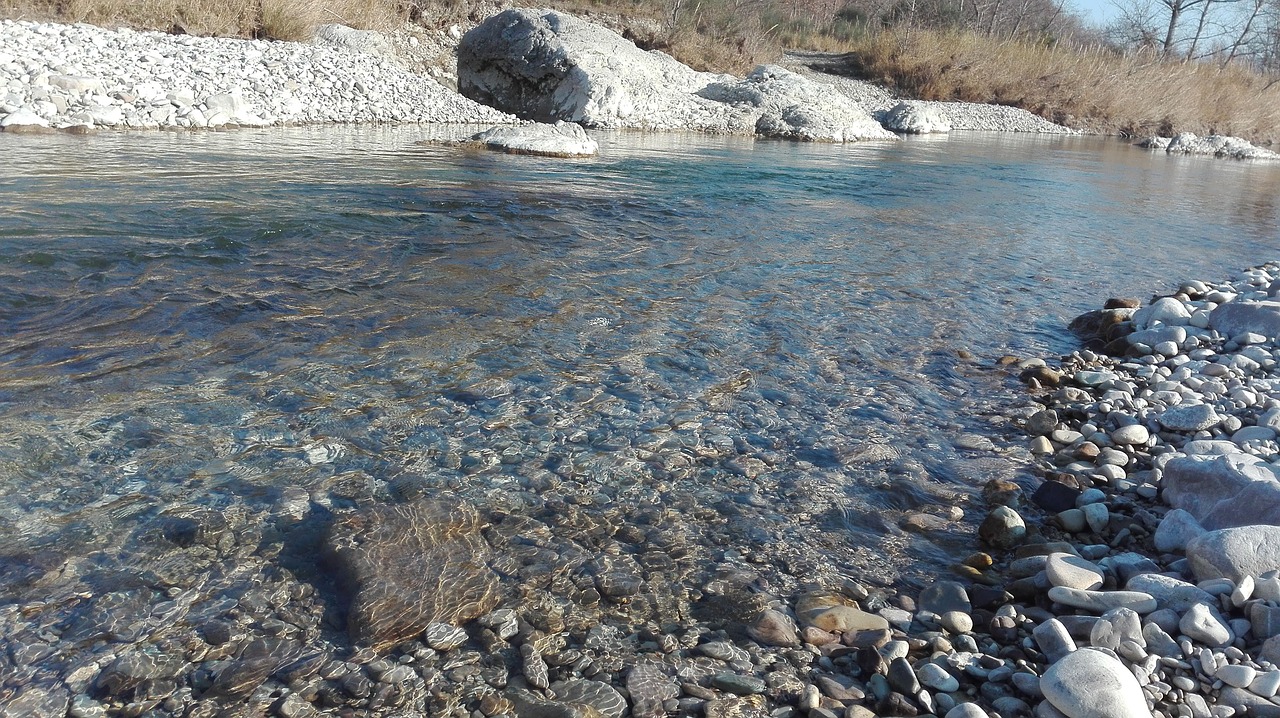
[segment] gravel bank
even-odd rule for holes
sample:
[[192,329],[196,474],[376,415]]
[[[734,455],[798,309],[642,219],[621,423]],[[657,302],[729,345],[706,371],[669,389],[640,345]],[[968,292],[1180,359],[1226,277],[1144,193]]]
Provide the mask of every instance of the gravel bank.
[[[1024,110],[1006,106],[976,103],[919,101],[919,105],[936,110],[949,121],[953,130],[965,130],[1057,134],[1074,134],[1079,132],[1051,122]],[[830,56],[808,53],[790,53],[785,56],[780,64],[813,80],[827,84],[861,105],[864,110],[883,122],[889,111],[901,101],[908,100],[872,83],[831,73]]]
[[188,36],[16,21],[1,21],[0,36],[0,125],[38,127],[200,128],[233,125],[262,126],[284,124],[348,123],[452,123],[489,124],[514,122],[513,117],[469,100],[430,79],[410,72],[391,56],[385,42],[354,31],[329,39],[329,46]]

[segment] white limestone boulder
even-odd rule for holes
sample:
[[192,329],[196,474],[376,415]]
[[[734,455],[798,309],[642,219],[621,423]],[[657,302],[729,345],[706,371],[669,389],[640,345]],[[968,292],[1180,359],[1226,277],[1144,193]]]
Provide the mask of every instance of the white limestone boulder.
[[469,98],[524,118],[542,122],[568,121],[599,128],[625,127],[733,131],[750,130],[729,106],[693,94],[713,82],[727,80],[728,76],[697,72],[663,53],[643,51],[614,31],[554,10],[517,8],[494,15],[464,35],[458,47],[458,90]]
[[902,101],[883,114],[882,121],[886,128],[895,132],[914,134],[946,133],[952,130],[952,123],[941,110],[932,104],[918,101]]

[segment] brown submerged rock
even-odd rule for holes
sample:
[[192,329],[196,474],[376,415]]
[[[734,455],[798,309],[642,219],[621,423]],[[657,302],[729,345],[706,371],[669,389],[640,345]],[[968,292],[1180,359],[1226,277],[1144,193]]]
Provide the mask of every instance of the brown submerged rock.
[[482,521],[474,508],[462,502],[430,499],[406,504],[373,506],[339,518],[332,525],[326,547],[342,581],[353,592],[347,623],[353,643],[381,651],[419,635],[431,622],[459,625],[491,611],[498,603],[497,577],[487,563],[493,551],[481,533]]

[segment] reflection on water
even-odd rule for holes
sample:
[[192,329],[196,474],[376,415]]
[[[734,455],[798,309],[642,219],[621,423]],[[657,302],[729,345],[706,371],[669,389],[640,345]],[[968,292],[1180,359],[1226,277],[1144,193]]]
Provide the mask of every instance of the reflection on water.
[[[418,144],[417,129],[297,129],[228,133],[7,137],[0,191],[0,432],[0,596],[96,595],[144,574],[154,587],[178,580],[145,537],[156,516],[213,509],[256,536],[184,565],[195,606],[278,564],[306,574],[289,532],[336,510],[394,499],[403,490],[456,494],[504,516],[580,515],[610,537],[624,525],[675,526],[691,557],[672,577],[694,581],[700,565],[737,551],[783,587],[835,572],[880,582],[927,573],[970,546],[972,516],[923,536],[898,528],[904,514],[946,512],[990,478],[1015,476],[1023,458],[1017,436],[988,452],[952,448],[961,433],[1004,435],[999,415],[1018,390],[991,365],[1000,354],[1066,351],[1065,321],[1111,294],[1148,294],[1180,278],[1218,276],[1275,254],[1279,167],[1150,154],[1107,140],[973,135],[838,147],[681,135],[604,134],[599,159],[553,161]],[[561,526],[565,538],[592,550],[599,538]],[[236,570],[213,570],[229,551]]]

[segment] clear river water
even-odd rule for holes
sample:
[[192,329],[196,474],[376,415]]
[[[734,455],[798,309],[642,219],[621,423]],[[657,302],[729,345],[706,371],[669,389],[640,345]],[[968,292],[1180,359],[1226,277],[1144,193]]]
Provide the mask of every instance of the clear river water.
[[[0,142],[0,605],[6,640],[88,640],[153,622],[174,602],[206,619],[262,581],[309,580],[323,597],[326,571],[312,559],[327,521],[348,509],[423,495],[456,495],[505,526],[523,516],[545,563],[633,572],[651,585],[702,587],[712,569],[743,565],[776,593],[831,575],[883,585],[937,572],[977,547],[973,527],[984,509],[970,499],[988,479],[1024,477],[1026,441],[1004,415],[1026,392],[996,359],[1071,352],[1067,321],[1113,295],[1145,297],[1275,258],[1280,248],[1280,166],[1148,153],[1112,139],[969,134],[839,147],[686,135],[602,134],[598,159],[552,160],[420,144],[422,129],[323,129],[12,137]],[[195,517],[191,535],[171,536],[172,516]],[[911,514],[933,517],[925,532],[901,528]],[[35,681],[49,662],[41,658],[22,668]],[[306,641],[340,640],[324,625]],[[675,560],[663,565],[646,543]]]

